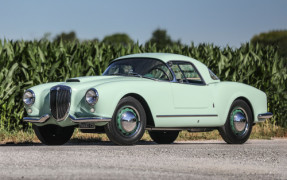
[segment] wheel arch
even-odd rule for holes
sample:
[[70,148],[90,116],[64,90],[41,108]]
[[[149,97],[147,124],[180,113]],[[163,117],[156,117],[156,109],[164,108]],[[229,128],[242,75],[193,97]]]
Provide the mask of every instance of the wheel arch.
[[251,103],[246,97],[242,96],[238,97],[233,101],[233,102],[237,100],[242,100],[247,103],[251,110],[252,118],[254,124],[254,111]]
[[150,109],[148,104],[144,98],[140,95],[135,93],[129,93],[125,95],[120,99],[130,96],[136,99],[140,102],[144,109],[146,114],[147,120],[146,122],[148,123],[145,125],[154,127],[155,125],[151,110]]

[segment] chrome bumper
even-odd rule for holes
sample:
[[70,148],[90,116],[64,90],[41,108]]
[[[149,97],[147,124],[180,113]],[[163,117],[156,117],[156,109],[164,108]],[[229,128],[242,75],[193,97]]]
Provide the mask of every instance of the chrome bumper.
[[268,113],[258,114],[258,117],[257,117],[259,121],[266,121],[264,120],[272,118],[273,114],[270,112],[266,112]]
[[85,117],[77,118],[71,115],[69,115],[69,117],[72,121],[73,122],[79,123],[86,122],[110,122],[111,120],[111,118],[101,117]]
[[[85,117],[77,118],[71,115],[69,115],[69,119],[70,118],[72,122],[78,123],[91,122],[110,122],[111,120],[111,118],[101,117]],[[40,117],[25,117],[24,116],[23,121],[27,122],[38,123],[43,123],[47,121],[50,117],[50,115],[48,114],[46,114]]]
[[46,114],[40,117],[25,117],[24,116],[23,121],[27,122],[40,123],[46,122],[50,117],[50,115],[48,114]]

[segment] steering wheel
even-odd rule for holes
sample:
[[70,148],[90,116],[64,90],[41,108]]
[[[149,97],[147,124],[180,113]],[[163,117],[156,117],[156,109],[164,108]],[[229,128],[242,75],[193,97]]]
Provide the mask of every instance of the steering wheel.
[[155,67],[151,69],[148,73],[150,73],[154,70],[157,70],[162,72],[162,74],[160,75],[161,76],[155,79],[164,79],[165,76],[167,80],[168,79],[169,81],[169,77],[165,71],[158,67]]

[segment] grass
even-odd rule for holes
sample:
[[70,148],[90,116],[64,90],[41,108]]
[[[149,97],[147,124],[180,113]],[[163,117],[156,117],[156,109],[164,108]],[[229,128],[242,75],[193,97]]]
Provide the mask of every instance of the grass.
[[5,130],[0,130],[0,144],[7,144],[14,143],[12,144],[25,143],[36,143],[40,142],[36,136],[32,129],[30,129],[26,131],[13,131],[9,132]]
[[[267,120],[266,122],[258,124],[254,126],[250,138],[253,139],[262,139],[283,138],[287,138],[287,128],[284,128],[271,123]],[[15,144],[22,143],[20,144],[27,143],[40,143],[40,142],[34,133],[32,129],[25,131],[14,131],[8,132],[4,130],[0,130],[0,144]],[[209,132],[205,132],[191,133],[186,131],[182,131],[176,141],[202,140],[222,140],[217,130]],[[104,134],[100,134],[82,133],[77,129],[76,129],[72,137],[71,142],[90,142],[105,141],[109,141],[108,137]],[[152,141],[147,132],[146,132],[142,138],[143,141]]]

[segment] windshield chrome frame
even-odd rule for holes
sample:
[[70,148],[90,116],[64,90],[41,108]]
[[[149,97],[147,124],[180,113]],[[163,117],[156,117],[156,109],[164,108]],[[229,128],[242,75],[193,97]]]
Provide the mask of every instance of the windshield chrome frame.
[[[102,75],[103,76],[110,76],[108,75],[103,75],[108,69],[109,66],[113,63],[117,61],[125,60],[130,59],[153,59],[162,62],[168,68],[171,73],[172,77],[172,80],[167,81],[163,80],[161,80],[153,78],[148,78],[149,79],[157,81],[170,82],[176,83],[180,83],[181,82],[177,81],[176,76],[174,72],[171,67],[173,63],[184,63],[191,64],[197,72],[199,75],[202,81],[202,84],[190,83],[182,83],[180,84],[196,85],[203,86],[207,85],[204,79],[201,74],[198,70],[196,66],[191,62],[190,61],[176,60],[171,60],[166,63],[165,62],[161,60],[156,58],[144,57],[133,57],[131,58],[125,58],[111,61],[109,64],[107,68]],[[147,77],[142,76],[142,78],[146,78]],[[140,77],[138,76],[133,76],[136,77]]]
[[[158,61],[159,61],[168,68],[172,77],[172,80],[162,80],[154,78],[150,78],[142,76],[141,77],[141,78],[145,78],[157,81],[168,82],[177,82],[176,77],[175,79],[175,75],[171,68],[168,64],[161,60],[156,58],[144,57],[133,57],[131,58],[125,58],[111,61],[108,66],[106,70],[102,73],[102,76],[113,76],[111,75],[103,75],[108,69],[108,68],[112,63],[123,60],[132,59],[152,59]],[[138,76],[132,76],[135,77],[140,77]]]

